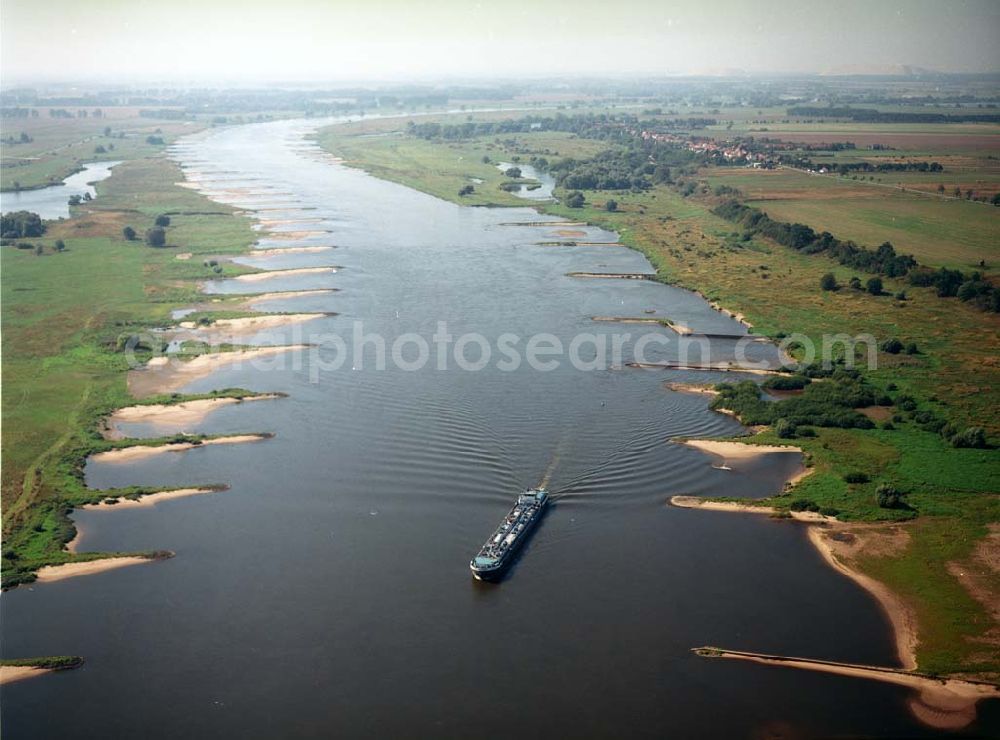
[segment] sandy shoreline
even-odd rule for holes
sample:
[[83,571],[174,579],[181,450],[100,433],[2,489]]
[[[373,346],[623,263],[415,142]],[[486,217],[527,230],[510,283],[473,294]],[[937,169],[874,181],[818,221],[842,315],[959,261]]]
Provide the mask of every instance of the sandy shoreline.
[[242,305],[246,307],[250,307],[257,303],[312,295],[329,294],[336,292],[336,290],[331,288],[320,289],[293,291],[281,291],[257,294],[246,299]]
[[194,322],[184,321],[180,322],[178,328],[194,334],[200,338],[208,336],[215,338],[229,338],[250,336],[259,332],[307,322],[317,319],[328,317],[327,313],[314,312],[293,314],[277,313],[250,317],[218,319],[207,325],[199,325]]
[[107,417],[105,439],[120,439],[123,435],[116,425],[122,423],[146,423],[154,425],[195,424],[203,420],[210,412],[220,407],[255,401],[276,399],[282,397],[277,394],[267,394],[241,398],[227,397],[201,399],[174,404],[157,404],[129,406],[117,410]]
[[[916,648],[918,640],[918,627],[915,613],[901,598],[882,583],[849,566],[843,559],[844,548],[831,538],[858,528],[860,526],[843,523],[815,512],[789,512],[791,519],[819,526],[810,526],[808,530],[809,540],[829,566],[850,579],[874,597],[890,623],[899,661],[904,670],[913,670],[917,669]],[[678,507],[730,512],[775,515],[779,512],[771,506],[759,506],[747,503],[710,501],[692,496],[673,496],[670,500],[671,505]]]
[[723,458],[727,461],[734,460],[743,460],[754,459],[763,455],[773,453],[794,453],[803,454],[802,449],[793,446],[762,445],[749,443],[704,439],[692,439],[678,442],[684,446],[694,448]]
[[246,257],[269,256],[278,256],[290,254],[316,253],[330,251],[336,248],[332,246],[305,246],[301,247],[271,248],[265,248],[255,249],[247,255],[241,255]]
[[[861,572],[850,567],[838,556],[836,543],[828,538],[838,530],[833,530],[810,527],[808,533],[809,539],[830,566],[855,582],[875,598],[892,625],[898,657],[903,668],[911,671],[917,669],[916,650],[918,639],[917,619],[914,610],[883,583]],[[848,529],[842,525],[836,529]]]
[[948,730],[957,730],[967,726],[976,719],[976,705],[980,700],[1000,698],[1000,687],[985,683],[953,679],[942,679],[895,669],[801,658],[780,656],[732,650],[716,650],[700,648],[695,651],[711,657],[751,661],[759,664],[792,668],[879,681],[913,689],[917,694],[908,703],[910,709],[918,720],[931,727]]
[[98,573],[138,564],[154,562],[161,558],[154,558],[139,556],[124,556],[120,557],[103,558],[87,561],[66,563],[59,565],[44,566],[38,570],[36,582],[41,583],[55,582],[68,578]]
[[[79,510],[112,510],[136,508],[152,508],[162,501],[207,494],[216,493],[224,489],[218,488],[183,488],[152,493],[136,498],[116,498],[113,503],[99,502],[75,507]],[[67,544],[67,550],[74,551],[70,547],[76,539]]]
[[702,395],[716,396],[720,393],[715,390],[713,385],[709,384],[686,383],[672,382],[668,381],[663,385],[668,389],[675,392]]
[[242,434],[203,440],[199,443],[187,442],[173,443],[155,446],[147,445],[137,445],[118,448],[94,454],[89,457],[88,461],[100,463],[117,463],[132,462],[168,453],[185,451],[208,446],[230,444],[238,444],[262,441],[271,438],[267,435],[257,434]]
[[3,685],[53,672],[55,671],[50,668],[43,668],[31,666],[0,666],[0,685]]
[[142,397],[175,391],[193,381],[206,376],[217,370],[227,366],[237,366],[275,355],[307,349],[311,345],[297,344],[255,348],[256,349],[204,354],[187,361],[164,356],[155,358],[144,367],[129,371],[128,386],[131,393],[137,397]]
[[236,276],[230,279],[241,282],[256,282],[278,277],[294,276],[311,274],[332,273],[336,272],[337,268],[330,266],[325,267],[313,267],[266,271],[246,274]]

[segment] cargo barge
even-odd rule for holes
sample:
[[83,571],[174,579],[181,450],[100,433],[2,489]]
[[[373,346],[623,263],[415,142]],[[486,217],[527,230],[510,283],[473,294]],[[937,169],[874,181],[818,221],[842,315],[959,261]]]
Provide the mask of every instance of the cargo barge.
[[544,510],[548,503],[548,492],[542,488],[529,490],[519,495],[515,505],[470,563],[470,569],[477,580],[493,581],[500,580],[517,552],[541,517]]

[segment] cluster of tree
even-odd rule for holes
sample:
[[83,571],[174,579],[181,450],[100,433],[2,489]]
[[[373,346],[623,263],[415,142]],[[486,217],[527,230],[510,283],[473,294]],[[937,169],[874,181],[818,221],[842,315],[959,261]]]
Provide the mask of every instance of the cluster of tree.
[[484,136],[491,136],[542,131],[554,131],[574,133],[587,138],[605,139],[610,138],[621,138],[624,134],[623,125],[636,123],[635,116],[621,115],[575,115],[569,116],[561,113],[550,117],[529,116],[524,118],[498,121],[468,121],[458,124],[443,124],[434,122],[418,123],[411,121],[407,124],[407,133],[428,140],[458,140]]
[[180,120],[187,117],[187,113],[182,109],[161,108],[159,109],[140,109],[138,113],[140,117],[167,120]]
[[45,226],[38,214],[23,210],[4,214],[0,218],[0,237],[7,239],[15,239],[29,237],[38,237],[43,235],[45,231]]
[[[867,162],[856,162],[839,164],[834,168],[839,174],[846,175],[852,172],[874,173],[915,171],[922,172],[941,172],[944,168],[940,163],[923,161],[908,161],[906,162],[881,162],[874,164]],[[812,169],[818,165],[811,165]]]
[[39,118],[39,113],[37,108],[18,107],[4,107],[0,109],[0,118],[6,119],[9,118]]
[[155,135],[150,135],[146,137],[146,143],[150,145],[164,145],[164,140],[161,136]]
[[807,225],[775,221],[759,209],[742,204],[735,200],[729,200],[712,210],[716,215],[739,224],[750,234],[763,236],[807,254],[826,253],[844,265],[871,273],[882,274],[893,277],[906,275],[911,269],[917,266],[916,260],[910,255],[898,255],[890,243],[886,242],[875,250],[860,246],[850,241],[842,241],[834,237],[828,232],[817,233]]
[[[156,217],[153,227],[146,230],[144,237],[145,242],[149,247],[160,248],[166,246],[166,233],[165,228],[170,225],[170,217],[164,214]],[[130,226],[125,226],[122,231],[123,237],[126,241],[137,241],[138,235],[135,229]]]
[[93,198],[89,191],[81,195],[83,196],[75,194],[69,197],[68,202],[69,206],[78,206],[85,201],[91,201]]
[[831,118],[845,118],[856,122],[873,123],[1000,123],[1000,114],[963,113],[899,112],[900,111],[886,112],[867,108],[798,106],[787,109],[788,116]]
[[1000,289],[985,279],[979,271],[968,274],[956,269],[942,268],[936,270],[922,268],[913,271],[909,276],[909,281],[912,285],[920,287],[934,287],[939,297],[958,297],[960,301],[972,303],[984,311],[1000,312]]
[[10,135],[2,139],[3,143],[7,145],[13,145],[25,143],[31,143],[34,138],[25,132],[21,132],[19,136]]
[[809,426],[870,429],[875,423],[855,409],[877,404],[892,403],[889,399],[860,379],[856,373],[842,367],[832,372],[828,382],[810,384],[805,376],[790,381],[790,385],[802,387],[802,395],[779,401],[768,401],[762,398],[760,386],[751,381],[718,384],[715,388],[719,395],[712,401],[711,408],[735,412],[743,423],[750,425],[776,425],[780,422],[786,436],[795,436],[800,427]]

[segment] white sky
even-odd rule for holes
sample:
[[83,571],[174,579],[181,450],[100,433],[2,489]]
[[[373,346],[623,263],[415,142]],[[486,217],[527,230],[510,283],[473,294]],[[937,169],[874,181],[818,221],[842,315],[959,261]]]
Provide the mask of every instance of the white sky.
[[0,0],[0,79],[5,85],[40,80],[259,82],[412,79],[441,76],[476,77],[696,73],[733,68],[752,72],[818,72],[848,64],[866,66],[908,64],[944,71],[1000,71],[1000,3],[995,0],[613,0],[495,0],[488,2],[441,0],[267,0]]

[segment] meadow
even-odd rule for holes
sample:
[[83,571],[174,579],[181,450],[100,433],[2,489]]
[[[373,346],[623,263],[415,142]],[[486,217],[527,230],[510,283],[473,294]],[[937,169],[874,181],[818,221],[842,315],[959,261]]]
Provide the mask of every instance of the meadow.
[[804,223],[819,231],[825,230],[842,239],[849,239],[866,246],[876,246],[885,241],[891,242],[898,252],[912,254],[923,264],[971,270],[980,269],[980,261],[986,262],[986,272],[996,272],[1000,267],[1000,245],[997,241],[1000,209],[987,204],[931,194],[919,194],[900,190],[898,183],[915,190],[920,182],[932,190],[933,175],[917,173],[886,173],[871,181],[861,181],[833,174],[817,175],[787,168],[772,170],[756,170],[744,168],[709,168],[700,173],[712,188],[722,185],[738,188],[748,204],[763,209],[773,218],[783,221]]
[[[162,150],[165,145],[146,142],[149,136],[161,137],[166,144],[183,133],[190,133],[202,127],[201,123],[140,117],[137,108],[103,108],[101,118],[90,115],[85,118],[51,118],[47,108],[38,108],[40,115],[36,117],[4,119],[4,136],[13,136],[17,141],[22,132],[33,140],[23,143],[5,144],[0,155],[0,189],[5,191],[43,187],[56,182],[81,169],[85,162],[123,160],[151,156]],[[111,128],[110,135],[105,134],[105,128]],[[101,146],[105,152],[96,151]]]

